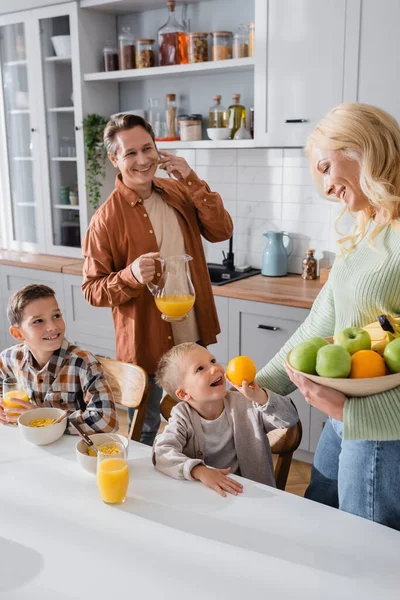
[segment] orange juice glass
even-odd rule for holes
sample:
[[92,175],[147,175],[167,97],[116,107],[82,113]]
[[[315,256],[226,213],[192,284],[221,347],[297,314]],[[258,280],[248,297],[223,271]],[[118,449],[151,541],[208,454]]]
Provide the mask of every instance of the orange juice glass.
[[[5,408],[21,408],[21,405],[16,402],[13,402],[13,398],[19,399],[29,403],[29,397],[26,391],[22,387],[19,383],[17,379],[13,377],[10,377],[3,380],[3,391],[2,402]],[[19,413],[7,413],[11,416],[19,416]]]
[[186,316],[193,306],[195,301],[195,296],[190,294],[167,294],[167,295],[156,297],[155,302],[157,307],[162,314],[170,318],[178,320]]
[[112,504],[117,504],[125,501],[129,483],[129,471],[126,456],[125,448],[121,443],[112,443],[120,450],[119,454],[115,454],[111,455],[102,453],[102,446],[109,446],[109,442],[100,446],[99,445],[97,459],[97,483],[103,503]]

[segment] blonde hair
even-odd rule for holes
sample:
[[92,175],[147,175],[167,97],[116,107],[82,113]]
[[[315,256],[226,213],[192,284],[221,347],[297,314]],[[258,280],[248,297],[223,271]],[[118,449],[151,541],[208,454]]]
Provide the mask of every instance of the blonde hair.
[[158,385],[164,389],[170,396],[179,401],[175,394],[176,390],[181,386],[182,380],[182,372],[179,367],[182,360],[189,352],[199,348],[199,345],[193,342],[185,342],[173,347],[163,355],[158,364],[155,376]]
[[[369,206],[356,214],[357,223],[352,233],[337,240],[342,254],[350,253],[365,236],[370,221],[378,209],[386,216],[386,221],[376,226],[369,238],[369,243],[391,222],[400,215],[400,128],[398,122],[386,112],[374,106],[358,103],[345,103],[334,108],[323,118],[309,136],[306,143],[305,150],[309,158],[314,148],[325,150],[340,150],[349,158],[357,161],[360,168],[359,183],[362,191],[369,201]],[[318,186],[321,190],[322,175],[312,166],[313,176]],[[336,220],[336,224],[346,212],[352,214],[346,205]]]

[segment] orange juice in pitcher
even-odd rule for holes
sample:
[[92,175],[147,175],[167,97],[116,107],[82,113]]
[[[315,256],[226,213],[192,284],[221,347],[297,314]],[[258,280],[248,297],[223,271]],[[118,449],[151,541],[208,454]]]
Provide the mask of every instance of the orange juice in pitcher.
[[162,273],[158,285],[151,283],[147,284],[149,289],[154,296],[156,305],[160,312],[162,319],[173,322],[176,321],[181,321],[185,319],[195,303],[195,291],[190,276],[188,264],[192,257],[188,255],[179,255],[160,259],[162,269]]

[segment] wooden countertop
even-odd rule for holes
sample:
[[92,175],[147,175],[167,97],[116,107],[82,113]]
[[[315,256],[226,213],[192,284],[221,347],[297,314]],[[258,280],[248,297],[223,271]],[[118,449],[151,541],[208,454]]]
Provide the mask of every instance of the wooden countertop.
[[300,275],[290,274],[284,277],[266,277],[261,275],[257,275],[222,286],[212,286],[214,295],[233,298],[304,308],[310,309],[322,286],[318,280],[303,280]]
[[82,259],[77,259],[62,257],[47,255],[35,254],[23,252],[11,251],[3,249],[0,249],[0,264],[48,271],[57,272],[62,272],[67,265],[70,266],[79,264],[82,265],[83,263]]
[[[267,277],[260,275],[251,277],[222,286],[212,286],[214,295],[218,296],[297,307],[310,309],[322,286],[319,280],[304,281],[299,275],[290,274],[285,277]],[[58,272],[74,275],[82,276],[83,259],[70,259],[61,257],[45,255],[38,255],[4,250],[0,250],[0,263],[14,266]]]

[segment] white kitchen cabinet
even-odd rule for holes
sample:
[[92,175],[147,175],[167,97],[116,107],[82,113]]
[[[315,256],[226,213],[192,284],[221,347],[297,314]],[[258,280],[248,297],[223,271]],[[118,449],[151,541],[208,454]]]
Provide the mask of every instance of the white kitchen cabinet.
[[214,354],[218,362],[220,362],[226,368],[230,358],[229,353],[228,341],[229,331],[229,299],[225,297],[215,296],[214,298],[221,330],[221,332],[217,337],[217,343],[208,346],[209,351]]
[[[72,2],[34,10],[0,16],[0,135],[2,203],[1,212],[3,244],[9,249],[81,257],[81,239],[86,231],[91,212],[86,200],[84,145],[82,124],[84,115],[90,111],[108,115],[116,106],[117,90],[108,90],[106,94],[101,86],[95,91],[82,89],[82,71],[98,63],[97,53],[113,26],[104,15],[80,13],[78,5]],[[78,204],[70,203],[70,192],[78,192]],[[55,37],[60,45],[57,55],[52,41]]]
[[[309,311],[305,309],[233,299],[229,299],[229,356],[246,355],[252,358],[259,371],[281,349],[284,344],[308,315]],[[308,452],[310,439],[310,407],[299,392],[296,391],[290,395],[296,406],[303,426],[303,436],[299,449]]]
[[256,25],[257,29],[256,42],[255,87],[256,145],[265,146],[303,146],[307,135],[324,115],[334,106],[342,102],[345,51],[346,11],[347,0],[264,0],[256,2]]
[[357,85],[357,101],[375,105],[387,111],[400,122],[400,85],[398,75],[400,71],[400,39],[398,28],[400,21],[400,0],[361,0],[359,58]]

